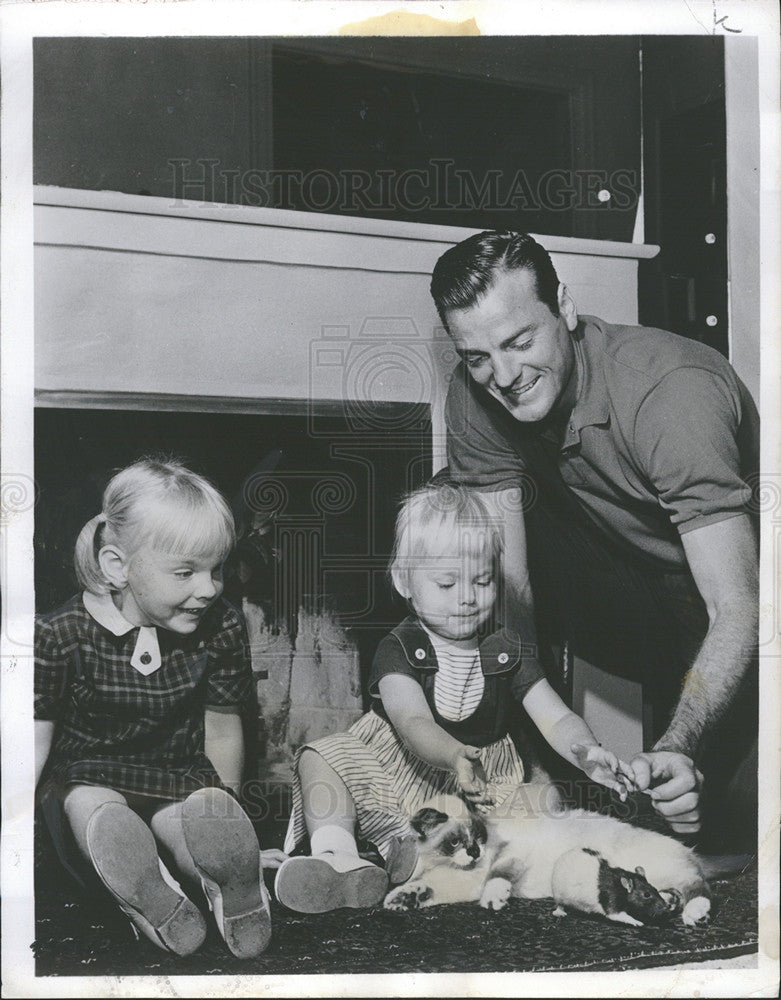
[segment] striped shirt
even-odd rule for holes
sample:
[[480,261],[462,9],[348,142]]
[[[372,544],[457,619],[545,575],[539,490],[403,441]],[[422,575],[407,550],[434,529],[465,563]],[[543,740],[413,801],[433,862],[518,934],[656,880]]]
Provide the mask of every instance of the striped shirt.
[[434,686],[434,694],[436,709],[442,717],[451,721],[459,722],[471,716],[477,708],[483,696],[485,680],[481,667],[479,649],[465,649],[454,645],[425,628],[435,650],[438,666]]

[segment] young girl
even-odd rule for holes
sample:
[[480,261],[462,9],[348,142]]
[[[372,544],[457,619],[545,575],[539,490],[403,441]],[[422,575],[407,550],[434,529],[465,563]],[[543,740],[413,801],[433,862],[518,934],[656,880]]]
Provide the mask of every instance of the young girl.
[[141,460],[115,475],[104,492],[102,512],[83,527],[76,544],[75,567],[83,592],[36,622],[35,698],[37,778],[47,764],[43,795],[46,816],[56,821],[63,813],[79,849],[138,930],[163,949],[185,956],[199,947],[206,936],[206,921],[158,856],[158,844],[169,863],[202,888],[228,949],[242,959],[262,953],[270,939],[270,920],[259,846],[250,820],[227,789],[238,791],[243,767],[242,706],[250,698],[252,679],[244,621],[237,611],[222,601],[222,564],[235,542],[233,517],[223,498],[207,481],[175,462]]
[[485,634],[495,603],[502,540],[479,495],[457,486],[427,486],[408,496],[400,511],[390,569],[395,588],[408,602],[412,613],[378,646],[369,681],[372,708],[345,733],[321,739],[300,749],[293,792],[293,811],[284,850],[290,852],[309,832],[312,856],[291,857],[281,865],[274,884],[278,899],[291,909],[306,913],[375,905],[383,899],[388,883],[388,872],[358,856],[355,831],[378,848],[388,870],[402,881],[411,873],[401,871],[409,861],[398,849],[410,832],[408,818],[427,800],[440,793],[459,793],[483,809],[509,810],[524,780],[524,768],[507,730],[507,709],[511,696],[520,701],[549,744],[593,779],[624,794],[623,766],[611,752],[602,749],[584,721],[568,709],[551,687],[535,659],[507,631]]

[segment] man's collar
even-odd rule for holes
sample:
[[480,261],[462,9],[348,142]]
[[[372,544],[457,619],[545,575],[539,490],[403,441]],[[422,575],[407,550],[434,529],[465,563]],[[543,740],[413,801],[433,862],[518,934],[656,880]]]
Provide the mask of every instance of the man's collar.
[[102,626],[116,636],[122,636],[138,627],[127,621],[116,606],[110,594],[96,595],[85,590],[82,596],[84,605],[89,614]]
[[599,325],[588,316],[579,317],[578,325],[573,334],[573,343],[577,368],[578,388],[576,402],[566,427],[562,447],[566,448],[579,442],[581,430],[587,426],[608,423],[610,413],[602,361],[604,337]]

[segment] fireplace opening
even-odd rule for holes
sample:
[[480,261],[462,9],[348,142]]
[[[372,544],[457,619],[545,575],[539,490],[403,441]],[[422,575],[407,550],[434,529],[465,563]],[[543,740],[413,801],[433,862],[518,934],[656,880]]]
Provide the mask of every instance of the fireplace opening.
[[432,439],[429,406],[402,404],[362,404],[358,411],[341,403],[319,407],[282,405],[277,413],[218,413],[107,409],[38,408],[35,417],[35,472],[39,493],[35,521],[35,595],[37,612],[54,609],[79,590],[73,569],[73,545],[82,525],[99,511],[102,491],[114,472],[144,455],[174,456],[212,481],[232,504],[240,533],[239,545],[225,567],[225,598],[245,612],[261,713],[256,756],[264,761],[264,775],[287,780],[294,749],[307,740],[348,726],[366,707],[366,679],[376,643],[407,613],[403,602],[393,592],[386,575],[398,502],[405,492],[422,484],[430,476]]

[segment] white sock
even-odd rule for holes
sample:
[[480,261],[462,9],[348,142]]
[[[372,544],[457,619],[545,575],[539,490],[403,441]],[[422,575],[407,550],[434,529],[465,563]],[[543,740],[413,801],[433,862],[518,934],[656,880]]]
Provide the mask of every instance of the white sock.
[[339,825],[326,825],[319,828],[312,833],[310,838],[311,848],[311,854],[314,856],[328,852],[353,855],[358,859],[358,851],[356,842],[352,833]]
[[170,888],[183,897],[186,896],[180,884],[171,873],[162,860],[158,857],[158,863],[162,878]]

